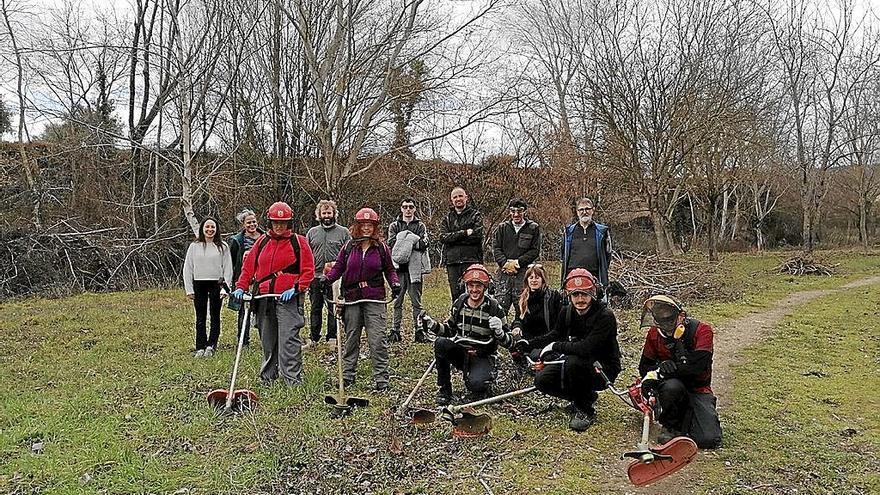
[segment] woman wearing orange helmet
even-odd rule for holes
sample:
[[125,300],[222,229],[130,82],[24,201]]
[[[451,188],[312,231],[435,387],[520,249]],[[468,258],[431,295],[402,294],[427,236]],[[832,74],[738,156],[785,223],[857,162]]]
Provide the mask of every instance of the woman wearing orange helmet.
[[386,308],[384,303],[370,301],[385,300],[385,280],[390,286],[394,299],[400,294],[399,280],[391,258],[390,249],[382,240],[378,214],[372,208],[362,208],[355,214],[355,222],[350,228],[352,239],[342,249],[325,279],[325,284],[329,285],[341,278],[343,294],[346,304],[343,314],[345,333],[344,363],[343,376],[346,387],[355,382],[360,346],[361,333],[365,329],[373,365],[373,376],[376,390],[385,390],[389,387],[388,354],[389,343],[386,333]]
[[258,318],[264,358],[260,373],[261,382],[270,383],[281,376],[288,385],[294,385],[302,382],[302,340],[298,333],[304,325],[302,293],[308,288],[314,277],[314,264],[312,251],[306,239],[293,231],[293,212],[289,205],[283,202],[276,202],[269,208],[267,215],[271,222],[271,229],[257,240],[242,262],[242,269],[233,296],[240,300],[246,291],[250,289],[253,294],[281,294],[278,299],[266,299],[258,305]]

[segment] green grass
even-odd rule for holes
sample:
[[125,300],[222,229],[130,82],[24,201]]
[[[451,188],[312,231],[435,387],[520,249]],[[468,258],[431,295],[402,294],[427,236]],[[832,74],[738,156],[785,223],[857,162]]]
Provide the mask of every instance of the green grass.
[[[550,401],[538,395],[488,409],[496,420],[490,436],[465,441],[451,439],[445,424],[414,427],[391,419],[392,406],[401,403],[431,358],[430,346],[397,344],[392,353],[392,392],[380,396],[370,391],[369,359],[359,367],[358,386],[350,393],[370,397],[372,406],[342,420],[329,419],[322,397],[335,386],[335,368],[327,350],[306,351],[306,382],[299,388],[261,387],[254,382],[260,358],[257,348],[245,353],[239,385],[261,394],[260,410],[252,416],[218,420],[203,400],[209,389],[226,387],[234,348],[233,314],[225,310],[220,353],[211,360],[192,359],[192,307],[179,291],[145,291],[132,293],[90,294],[59,300],[28,300],[0,305],[4,315],[0,345],[0,493],[161,493],[187,489],[197,493],[363,493],[483,493],[477,473],[498,493],[567,493],[616,492],[608,473],[618,473],[620,446],[634,444],[640,418],[605,393],[600,399],[600,423],[583,435],[567,431],[567,415],[557,407],[543,413]],[[794,476],[811,478],[810,491],[878,490],[877,459],[878,324],[877,288],[841,292],[811,305],[781,326],[776,338],[748,353],[748,361],[736,370],[736,407],[725,412],[726,447],[699,462],[706,479],[700,490],[732,492],[766,483],[792,488]],[[834,277],[796,278],[771,273],[787,254],[765,255],[726,255],[716,276],[726,284],[742,288],[743,296],[730,301],[705,301],[690,308],[695,315],[718,325],[801,290],[834,287],[880,271],[880,257],[826,252],[840,265]],[[436,272],[428,282],[424,301],[435,318],[448,312],[449,296],[443,272]],[[643,334],[629,322],[620,331],[626,362],[632,371]],[[434,387],[431,378],[414,402],[432,404]],[[392,434],[403,440],[403,455],[388,451]],[[620,313],[625,322],[635,321],[637,310]],[[801,374],[816,368],[828,375],[821,378]],[[859,432],[849,438],[838,433],[849,426]],[[30,452],[37,440],[45,445],[42,453]]]

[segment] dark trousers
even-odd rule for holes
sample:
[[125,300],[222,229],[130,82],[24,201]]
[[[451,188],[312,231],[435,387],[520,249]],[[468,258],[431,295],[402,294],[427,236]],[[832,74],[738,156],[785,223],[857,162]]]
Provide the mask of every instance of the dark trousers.
[[[194,296],[196,342],[196,350],[203,350],[209,346],[216,349],[220,334],[220,311],[222,306],[221,302],[220,293],[221,286],[219,282],[215,280],[196,280],[193,282]],[[206,327],[206,318],[210,306],[210,335],[207,334]]]
[[520,315],[519,302],[519,297],[524,287],[525,274],[525,268],[516,274],[507,274],[499,271],[496,275],[497,297],[501,310],[507,315],[511,306],[514,306],[514,315],[515,319],[519,319]]
[[451,393],[451,366],[463,371],[465,388],[472,393],[487,393],[495,379],[495,371],[494,358],[490,356],[482,356],[473,352],[469,352],[469,348],[443,337],[438,337],[434,343],[438,385],[441,389]]
[[422,305],[421,300],[423,283],[419,280],[414,282],[412,281],[408,270],[397,271],[401,287],[401,293],[394,302],[393,307],[392,332],[399,333],[401,328],[403,311],[404,298],[408,294],[411,299],[413,323],[417,333],[420,329],[418,320],[418,316],[422,310]]
[[459,298],[465,291],[464,285],[460,282],[465,270],[470,265],[466,263],[460,264],[451,264],[446,266],[447,275],[452,301],[453,302]]
[[[239,310],[237,314],[237,336],[236,334],[237,342],[241,337],[241,333],[243,330],[245,334],[244,336],[243,345],[250,345],[250,333],[251,323],[259,311],[258,306],[261,300],[254,300],[249,302],[242,302]],[[250,313],[248,318],[250,321],[244,321],[245,309],[245,304],[250,304]]]
[[[595,371],[589,360],[576,356],[566,356],[563,364],[548,365],[536,373],[534,383],[538,390],[545,394],[571,401],[579,409],[586,412],[595,413],[595,403],[598,398],[598,391],[606,388],[605,382]],[[612,381],[617,376],[609,376]]]
[[679,431],[683,431],[683,421],[690,408],[690,398],[686,387],[681,380],[674,378],[662,380],[657,389],[657,398],[660,410],[657,419],[659,423],[668,429]]
[[311,306],[310,313],[310,336],[311,340],[316,342],[320,340],[323,309],[326,305],[327,319],[327,340],[337,338],[337,323],[335,315],[335,306],[332,301],[332,297],[321,290],[321,284],[313,283],[309,289],[309,294]]

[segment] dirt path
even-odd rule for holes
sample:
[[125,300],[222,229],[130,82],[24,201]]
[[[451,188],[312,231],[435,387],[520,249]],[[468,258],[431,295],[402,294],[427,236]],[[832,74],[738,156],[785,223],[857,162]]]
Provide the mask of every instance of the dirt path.
[[[740,318],[729,322],[715,329],[713,364],[713,390],[718,398],[718,408],[722,415],[724,409],[730,407],[732,396],[733,366],[742,362],[741,354],[745,350],[767,338],[778,324],[797,308],[815,299],[847,289],[862,287],[880,283],[880,276],[874,276],[853,281],[834,289],[811,290],[794,293],[777,302],[771,309],[751,312]],[[608,493],[655,494],[693,493],[696,488],[689,483],[687,478],[696,479],[692,476],[673,475],[668,479],[646,488],[635,488],[630,485],[625,475],[626,467],[630,461],[621,461],[614,468],[616,473],[604,491]],[[692,473],[704,456],[713,454],[701,452],[694,464],[680,473]],[[633,447],[631,442],[620,446],[622,450]]]

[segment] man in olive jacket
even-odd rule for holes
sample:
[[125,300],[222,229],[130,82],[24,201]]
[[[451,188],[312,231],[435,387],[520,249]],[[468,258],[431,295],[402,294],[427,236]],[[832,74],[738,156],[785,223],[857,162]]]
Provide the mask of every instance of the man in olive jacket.
[[497,287],[496,295],[501,308],[506,317],[511,305],[514,305],[515,318],[519,318],[519,304],[514,304],[523,288],[525,273],[529,265],[533,263],[539,256],[541,243],[541,235],[539,225],[535,222],[525,218],[525,211],[528,205],[522,198],[511,199],[508,205],[511,220],[501,223],[494,233],[493,242],[493,256],[499,268],[496,279]]
[[464,288],[461,282],[461,277],[468,266],[475,263],[482,263],[483,255],[482,243],[483,235],[483,229],[482,216],[480,212],[468,204],[468,195],[462,187],[455,187],[451,192],[451,200],[453,208],[449,212],[442,220],[439,240],[443,245],[442,263],[446,266],[448,281],[453,302],[464,293]]

